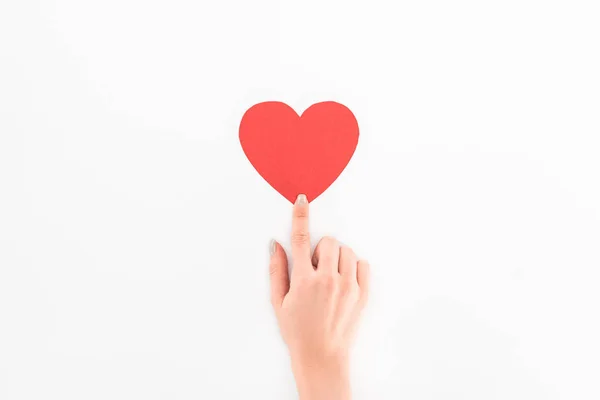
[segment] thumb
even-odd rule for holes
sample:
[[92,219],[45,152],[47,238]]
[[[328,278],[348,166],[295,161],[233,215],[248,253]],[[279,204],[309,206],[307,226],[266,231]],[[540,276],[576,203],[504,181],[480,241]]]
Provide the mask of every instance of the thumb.
[[285,297],[289,290],[289,278],[287,257],[285,252],[281,245],[274,240],[272,240],[270,244],[270,263],[269,267],[271,292],[271,302],[275,310],[278,310],[281,306]]

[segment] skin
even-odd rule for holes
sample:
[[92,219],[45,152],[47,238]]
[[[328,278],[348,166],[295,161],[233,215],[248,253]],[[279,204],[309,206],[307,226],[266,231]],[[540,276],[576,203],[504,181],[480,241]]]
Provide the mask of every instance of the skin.
[[288,273],[288,258],[283,248],[275,241],[271,241],[270,254],[271,300],[282,336],[289,350],[292,368],[299,394],[300,400],[347,400],[352,397],[349,376],[349,352],[361,313],[367,301],[369,289],[369,263],[359,259],[349,247],[341,246],[335,238],[325,237],[320,240],[312,256],[309,232],[309,206],[305,195],[300,195],[294,204],[291,241],[292,245],[291,257],[293,269]]

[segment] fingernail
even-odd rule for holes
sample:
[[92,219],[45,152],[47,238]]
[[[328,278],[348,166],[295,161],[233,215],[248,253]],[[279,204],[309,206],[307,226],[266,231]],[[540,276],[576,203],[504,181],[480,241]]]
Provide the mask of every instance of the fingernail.
[[307,198],[305,194],[299,194],[296,200],[296,204],[300,205],[304,205],[308,203]]
[[272,257],[274,255],[276,250],[276,246],[277,242],[275,240],[271,240],[270,243],[269,248],[269,252]]

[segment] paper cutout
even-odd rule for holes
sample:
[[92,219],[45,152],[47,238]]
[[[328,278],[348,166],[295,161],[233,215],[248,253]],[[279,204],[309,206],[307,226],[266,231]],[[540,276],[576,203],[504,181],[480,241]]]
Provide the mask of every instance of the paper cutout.
[[287,104],[280,102],[265,102],[257,104],[248,109],[241,120],[239,131],[239,138],[243,150],[250,162],[261,176],[276,190],[293,204],[298,194],[305,194],[309,202],[318,197],[337,179],[352,157],[358,143],[359,131],[357,120],[351,111],[343,105],[332,101],[313,104],[300,116]]

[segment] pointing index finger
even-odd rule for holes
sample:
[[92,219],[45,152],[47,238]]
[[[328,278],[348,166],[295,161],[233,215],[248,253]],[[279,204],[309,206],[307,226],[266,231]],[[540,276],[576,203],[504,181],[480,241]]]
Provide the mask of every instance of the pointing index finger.
[[293,208],[292,229],[291,241],[292,245],[292,258],[293,256],[295,266],[306,264],[312,266],[310,259],[310,253],[309,218],[309,210],[308,201],[306,195],[300,194],[297,198]]

